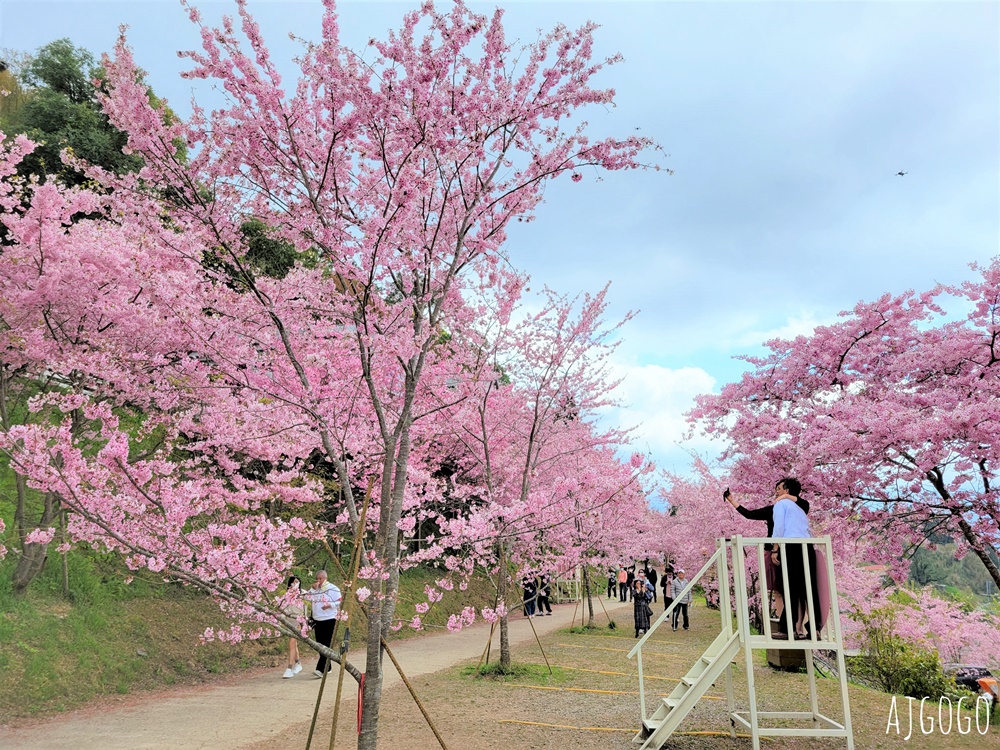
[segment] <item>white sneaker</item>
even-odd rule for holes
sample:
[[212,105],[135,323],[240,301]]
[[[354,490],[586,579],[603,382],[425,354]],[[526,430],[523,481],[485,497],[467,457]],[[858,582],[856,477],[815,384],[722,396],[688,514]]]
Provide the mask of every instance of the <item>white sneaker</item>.
[[302,667],[300,663],[296,662],[293,668],[292,669],[293,674],[296,675],[302,670]]
[[323,673],[319,670],[317,669],[313,671],[314,676],[318,678],[323,678]]
[[283,675],[283,679],[289,679],[294,677],[295,673],[291,667],[289,667],[284,671]]

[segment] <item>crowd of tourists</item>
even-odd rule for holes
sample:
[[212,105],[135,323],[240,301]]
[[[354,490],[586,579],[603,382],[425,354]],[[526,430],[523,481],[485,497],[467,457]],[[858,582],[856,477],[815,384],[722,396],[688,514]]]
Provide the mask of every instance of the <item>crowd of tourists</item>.
[[668,556],[661,573],[647,558],[640,569],[636,563],[627,566],[623,564],[609,569],[607,595],[609,599],[618,598],[620,602],[632,601],[636,637],[648,631],[652,615],[650,604],[658,601],[657,588],[660,589],[665,612],[676,600],[677,604],[673,611],[671,624],[674,631],[682,626],[684,630],[689,630],[689,607],[692,601],[690,590],[685,591],[689,582],[683,569],[675,566],[674,559]]

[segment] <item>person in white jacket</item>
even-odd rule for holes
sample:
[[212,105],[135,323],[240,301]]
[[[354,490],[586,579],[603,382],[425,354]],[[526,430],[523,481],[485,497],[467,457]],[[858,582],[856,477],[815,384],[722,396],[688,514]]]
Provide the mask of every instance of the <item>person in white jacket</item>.
[[[311,607],[311,617],[314,622],[315,640],[329,648],[331,644],[341,604],[341,593],[338,587],[328,581],[326,570],[321,570],[316,573],[314,586],[305,596]],[[314,674],[317,677],[321,677],[327,668],[327,659],[325,655],[320,654]]]

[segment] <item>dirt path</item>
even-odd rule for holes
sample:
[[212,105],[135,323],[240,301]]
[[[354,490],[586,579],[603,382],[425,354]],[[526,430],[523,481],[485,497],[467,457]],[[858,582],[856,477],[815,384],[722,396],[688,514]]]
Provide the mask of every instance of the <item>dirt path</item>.
[[[246,674],[216,685],[167,691],[130,700],[129,705],[98,710],[82,709],[26,726],[0,727],[0,747],[10,750],[234,750],[276,739],[293,727],[299,727],[311,717],[320,680],[310,675],[314,662],[310,661],[295,679],[283,680],[280,669]],[[392,650],[409,678],[436,672],[469,658],[478,658],[484,649],[489,625],[480,624],[456,634],[440,633],[393,643]],[[540,635],[570,625],[575,606],[566,604],[553,606],[553,616],[537,617],[532,621]],[[519,616],[510,623],[511,646],[526,646],[535,639],[528,621]],[[337,683],[328,679],[321,712],[330,714]],[[401,683],[387,658],[384,690]],[[347,680],[341,704],[353,703],[356,696],[355,682]],[[609,611],[632,607],[614,602]],[[498,648],[498,633],[494,638],[494,648]],[[604,618],[599,608],[596,616]]]

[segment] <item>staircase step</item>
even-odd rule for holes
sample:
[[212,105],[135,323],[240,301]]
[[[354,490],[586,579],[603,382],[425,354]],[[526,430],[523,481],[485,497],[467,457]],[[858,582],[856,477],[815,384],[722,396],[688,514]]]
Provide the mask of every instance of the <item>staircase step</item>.
[[663,699],[661,704],[654,713],[654,718],[643,722],[643,731],[634,740],[646,750],[661,747],[679,725],[736,653],[740,646],[738,634],[732,634],[727,641],[719,643],[723,636],[713,644],[712,652],[708,652],[699,659],[688,674],[681,678],[669,696]]

